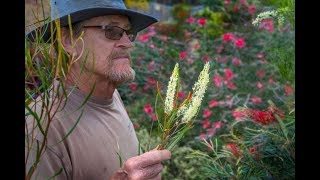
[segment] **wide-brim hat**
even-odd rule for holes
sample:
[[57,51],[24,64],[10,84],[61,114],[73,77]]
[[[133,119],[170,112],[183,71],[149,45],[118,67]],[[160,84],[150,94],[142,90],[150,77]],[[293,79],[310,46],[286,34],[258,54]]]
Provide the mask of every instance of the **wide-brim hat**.
[[131,29],[136,32],[138,32],[144,29],[150,25],[158,21],[157,19],[149,15],[133,10],[127,9],[125,5],[122,0],[50,0],[51,12],[51,20],[38,27],[31,31],[26,34],[27,38],[32,41],[35,41],[37,34],[42,36],[41,37],[44,42],[50,41],[51,35],[51,30],[50,25],[54,25],[52,26],[55,27],[54,21],[59,19],[61,27],[68,25],[68,17],[70,14],[71,24],[98,16],[109,15],[124,15],[128,17],[131,24]]

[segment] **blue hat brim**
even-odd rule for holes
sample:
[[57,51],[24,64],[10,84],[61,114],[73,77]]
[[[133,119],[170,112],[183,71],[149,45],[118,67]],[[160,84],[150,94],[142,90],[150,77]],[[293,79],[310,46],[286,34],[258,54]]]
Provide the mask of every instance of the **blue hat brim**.
[[[71,23],[74,23],[92,18],[94,17],[106,15],[124,15],[128,17],[131,24],[131,27],[133,31],[138,32],[144,29],[150,25],[159,21],[155,18],[151,16],[132,10],[127,9],[107,8],[89,8],[91,9],[86,9],[78,11],[74,13],[70,14],[71,19]],[[50,21],[52,22],[48,22],[41,26],[33,30],[26,34],[27,38],[31,41],[35,41],[37,34],[43,36],[41,37],[44,42],[48,42],[52,36],[51,35],[51,30],[50,25],[51,23],[54,27],[55,25],[54,20]],[[60,25],[61,27],[69,25],[68,24],[68,15],[67,15],[60,18]]]

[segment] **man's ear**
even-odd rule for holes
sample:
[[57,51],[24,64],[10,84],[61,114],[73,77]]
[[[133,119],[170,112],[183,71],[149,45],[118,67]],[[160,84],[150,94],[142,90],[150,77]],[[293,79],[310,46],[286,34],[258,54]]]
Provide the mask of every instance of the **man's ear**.
[[72,45],[70,31],[65,27],[61,27],[61,42],[64,49],[69,55],[71,55],[75,53]]

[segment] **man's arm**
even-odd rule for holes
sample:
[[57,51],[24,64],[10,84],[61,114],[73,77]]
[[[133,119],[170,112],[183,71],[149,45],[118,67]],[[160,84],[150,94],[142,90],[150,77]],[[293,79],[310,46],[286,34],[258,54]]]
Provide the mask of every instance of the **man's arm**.
[[165,160],[169,160],[171,158],[171,154],[170,151],[166,150],[152,150],[141,155],[130,158],[125,162],[123,167],[118,170],[111,176],[110,180],[149,180],[153,179],[156,180],[160,180],[161,178],[161,172],[163,168],[161,162]]

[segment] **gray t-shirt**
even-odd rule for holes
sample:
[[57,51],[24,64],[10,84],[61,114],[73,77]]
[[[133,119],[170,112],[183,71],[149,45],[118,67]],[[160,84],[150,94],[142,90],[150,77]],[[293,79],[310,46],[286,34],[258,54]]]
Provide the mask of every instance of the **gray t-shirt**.
[[[84,106],[78,110],[79,106],[83,103],[87,95],[83,94],[80,90],[74,89],[68,98],[65,107],[55,115],[55,119],[51,122],[48,134],[48,142],[47,149],[41,158],[41,161],[32,177],[43,180],[52,176],[62,168],[62,172],[54,179],[93,180],[107,180],[120,166],[120,155],[123,163],[129,158],[138,155],[139,148],[137,138],[132,123],[129,118],[117,89],[115,90],[112,99],[101,99],[91,96]],[[35,159],[35,151],[30,151],[27,166],[27,170],[31,166]],[[77,123],[71,134],[63,141],[59,143],[63,138],[73,127]],[[36,139],[43,141],[41,133],[37,133]],[[33,122],[31,118],[26,120],[29,125]],[[36,144],[34,141],[33,148],[36,148]],[[77,124],[78,117],[80,118]]]

